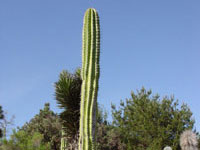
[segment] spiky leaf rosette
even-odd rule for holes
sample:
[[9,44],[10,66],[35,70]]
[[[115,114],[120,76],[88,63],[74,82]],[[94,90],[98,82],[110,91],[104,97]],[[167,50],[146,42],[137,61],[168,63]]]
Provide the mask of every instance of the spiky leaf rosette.
[[55,94],[57,102],[59,105],[59,107],[63,109],[63,112],[60,113],[60,117],[62,122],[63,129],[69,141],[67,142],[70,142],[70,140],[75,140],[73,139],[77,136],[79,127],[80,107],[80,98],[81,84],[80,69],[77,69],[75,73],[73,74],[72,74],[67,71],[65,71],[61,72],[59,79],[55,84]]

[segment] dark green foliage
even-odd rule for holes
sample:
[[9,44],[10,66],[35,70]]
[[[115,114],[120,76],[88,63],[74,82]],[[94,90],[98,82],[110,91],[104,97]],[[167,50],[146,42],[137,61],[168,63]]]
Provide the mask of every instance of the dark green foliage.
[[121,142],[121,140],[119,134],[113,125],[110,124],[107,120],[107,113],[104,111],[99,107],[98,106],[97,123],[97,137],[96,146],[97,150],[125,150],[124,147],[124,146]]
[[126,150],[125,144],[123,143],[122,142],[120,135],[119,131],[118,133],[117,131],[113,126],[109,124],[105,125],[106,124],[100,124],[102,125],[98,125],[97,136],[97,150]]
[[125,144],[127,150],[155,150],[162,149],[169,144],[173,149],[180,150],[179,142],[180,134],[186,129],[192,129],[195,121],[191,119],[192,114],[189,108],[184,104],[178,110],[178,101],[174,101],[173,96],[172,98],[164,97],[161,101],[158,95],[152,96],[150,91],[146,91],[144,88],[136,94],[132,92],[130,99],[126,99],[126,102],[121,101],[120,108],[117,110],[115,106],[112,106],[113,123],[115,125],[116,129],[119,133],[123,144]]
[[200,137],[199,132],[196,132],[195,130],[196,135],[197,133],[198,145],[198,149],[200,149]]
[[61,127],[59,118],[57,114],[56,114],[52,111],[50,109],[49,103],[46,103],[44,107],[44,109],[40,110],[40,113],[38,114],[21,128],[18,130],[23,131],[27,134],[32,135],[36,133],[38,133],[42,135],[43,137],[42,142],[50,144],[51,150],[59,150],[60,148],[61,131]]
[[97,120],[97,132],[98,134],[96,136],[97,143],[96,144],[96,148],[99,150],[108,150],[109,147],[107,143],[107,135],[108,137],[107,133],[109,124],[108,125],[107,118],[107,113],[105,111],[104,112],[102,108],[98,107]]
[[80,107],[80,99],[81,85],[82,81],[80,75],[80,69],[77,69],[75,73],[73,74],[72,74],[67,71],[63,71],[60,75],[59,79],[55,84],[55,94],[57,102],[58,103],[60,108],[64,110],[63,111],[60,115],[62,126],[67,137],[65,137],[68,141],[68,143],[74,143],[74,140],[77,139],[79,127]]
[[[4,117],[3,113],[2,106],[0,106],[0,119],[1,121]],[[3,132],[1,128],[0,131],[0,139],[3,135]],[[0,121],[0,123],[1,123],[1,122]]]

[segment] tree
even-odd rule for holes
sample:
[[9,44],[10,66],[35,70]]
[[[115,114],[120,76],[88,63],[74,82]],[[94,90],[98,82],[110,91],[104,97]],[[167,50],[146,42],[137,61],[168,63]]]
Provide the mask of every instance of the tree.
[[0,146],[0,150],[48,150],[50,149],[50,145],[49,143],[45,143],[43,142],[44,136],[41,134],[37,132],[32,133],[34,134],[29,134],[26,132],[22,130],[21,131],[17,131],[13,130],[13,134],[11,136],[9,140],[5,139],[4,138],[2,143],[4,143]]
[[179,142],[180,134],[186,129],[192,129],[195,121],[191,118],[192,114],[188,106],[184,104],[178,110],[178,100],[175,101],[173,97],[169,98],[165,96],[161,101],[158,94],[153,96],[151,91],[146,91],[143,87],[136,95],[133,91],[131,94],[131,98],[126,100],[126,102],[121,101],[119,110],[118,108],[117,110],[115,105],[112,105],[113,123],[117,130],[120,134],[122,142],[126,145],[126,150],[145,150],[143,149],[149,150],[162,149],[168,145],[172,147],[172,149],[180,150]]
[[98,132],[96,139],[96,146],[97,150],[126,150],[123,148],[125,148],[123,143],[121,141],[119,133],[116,131],[114,126],[107,121],[107,113],[102,107],[98,107],[97,120],[97,134]]
[[[3,113],[2,106],[0,106],[0,119],[1,121],[4,117]],[[0,129],[0,139],[3,135],[3,132],[1,128]]]
[[78,142],[79,121],[80,113],[80,97],[81,85],[82,81],[80,75],[80,69],[77,69],[75,73],[73,74],[69,73],[68,71],[64,71],[60,73],[59,79],[56,83],[55,81],[55,96],[60,108],[64,110],[60,114],[60,116],[62,125],[64,132],[63,136],[64,135],[71,148],[72,149],[73,149],[77,146]]
[[1,134],[3,134],[2,138],[7,138],[9,135],[11,127],[14,125],[14,121],[15,117],[13,116],[10,117],[12,118],[8,118],[8,113],[4,111],[3,114],[3,118],[1,122],[0,123],[0,127],[3,133]]
[[38,133],[42,135],[43,136],[42,141],[42,142],[47,144],[48,143],[50,144],[50,148],[53,150],[59,150],[60,148],[61,132],[61,128],[62,130],[60,123],[59,116],[56,114],[51,110],[50,109],[50,104],[48,103],[46,103],[43,109],[40,110],[39,114],[35,115],[36,116],[27,123],[20,128],[19,127],[19,131],[22,131],[29,135],[33,135],[36,133]]

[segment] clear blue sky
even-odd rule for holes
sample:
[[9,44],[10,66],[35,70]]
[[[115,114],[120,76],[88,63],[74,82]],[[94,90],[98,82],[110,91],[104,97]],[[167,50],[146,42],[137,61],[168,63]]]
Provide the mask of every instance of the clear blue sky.
[[166,95],[173,95],[182,103],[187,103],[191,109],[196,122],[195,126],[200,132],[200,23],[200,0],[109,0],[22,0],[0,0],[0,7],[0,103],[10,116],[15,114],[15,125],[20,126],[31,119],[43,106],[45,102],[49,102],[55,112],[59,112],[54,97],[54,82],[58,80],[59,73],[64,69],[74,71],[77,67],[81,66],[81,37],[83,16],[86,9],[90,7],[94,7],[99,11],[101,26],[101,66],[100,87],[98,100],[100,104],[103,104],[107,110],[110,110],[111,102],[118,105],[121,99],[129,98],[132,90],[140,89],[143,86],[148,89],[152,89],[154,94],[159,93],[162,97]]

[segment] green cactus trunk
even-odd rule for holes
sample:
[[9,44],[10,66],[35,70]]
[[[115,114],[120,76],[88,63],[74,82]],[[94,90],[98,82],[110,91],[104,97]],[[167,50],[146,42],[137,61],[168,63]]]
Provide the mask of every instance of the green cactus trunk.
[[92,8],[89,8],[86,12],[84,17],[83,34],[82,55],[82,66],[81,75],[82,79],[81,98],[80,120],[80,124],[79,133],[80,131],[79,140],[79,150],[91,150],[95,149],[95,130],[96,122],[97,100],[98,85],[99,75],[99,70],[100,70],[99,66],[100,44],[100,31],[99,18],[98,14],[96,10]]
[[65,133],[63,129],[62,130],[62,134],[61,141],[60,150],[67,150],[68,145],[67,142],[67,141],[65,137]]

